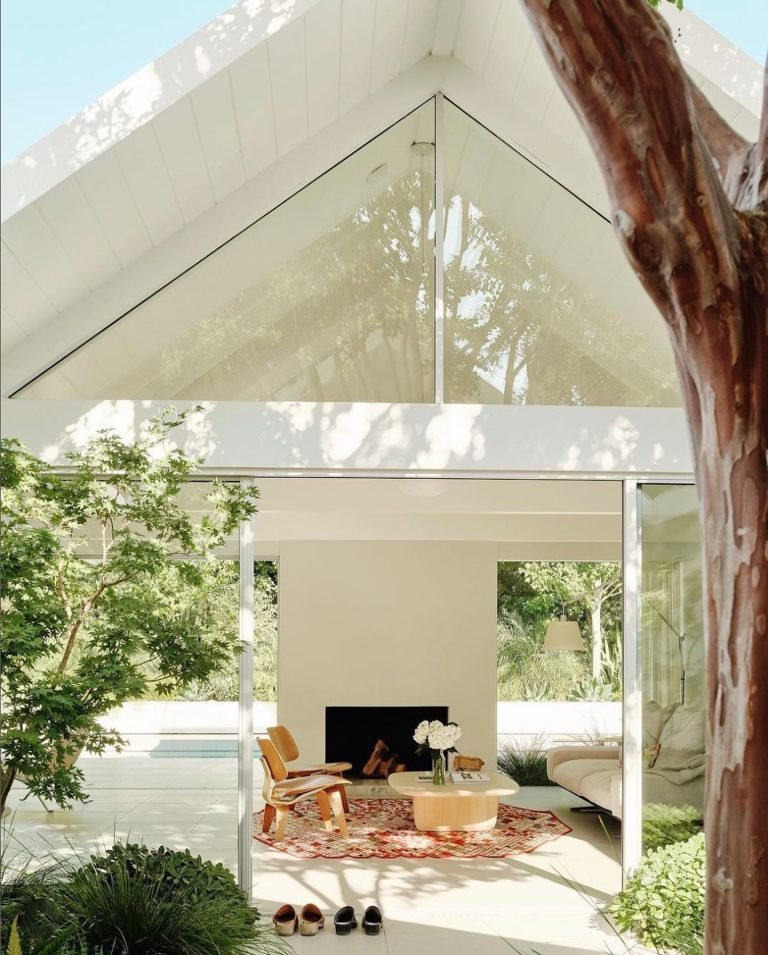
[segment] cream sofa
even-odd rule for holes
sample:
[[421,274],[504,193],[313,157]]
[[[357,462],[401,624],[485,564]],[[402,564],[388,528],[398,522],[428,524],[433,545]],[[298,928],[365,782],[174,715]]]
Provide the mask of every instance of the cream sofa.
[[[662,709],[651,704],[644,713],[644,767],[642,776],[643,802],[670,805],[691,805],[697,808],[704,808],[704,714],[700,710],[672,707]],[[621,749],[616,746],[575,746],[552,747],[547,753],[547,775],[552,782],[621,819],[622,809],[622,771],[620,763]]]

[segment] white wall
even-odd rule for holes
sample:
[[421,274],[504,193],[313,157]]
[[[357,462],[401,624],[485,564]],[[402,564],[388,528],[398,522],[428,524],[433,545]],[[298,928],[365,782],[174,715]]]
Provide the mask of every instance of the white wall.
[[618,702],[573,702],[567,701],[537,702],[516,701],[499,703],[497,729],[500,744],[506,739],[512,739],[522,745],[541,735],[549,742],[553,739],[564,740],[575,737],[619,736],[622,731],[622,704]]
[[351,706],[448,705],[450,718],[460,723],[464,731],[460,749],[494,764],[496,743],[496,546],[484,542],[288,542],[281,548],[278,717],[299,739],[303,758],[313,761],[324,758],[324,718],[326,705]]
[[[217,701],[171,701],[139,701],[127,702],[112,710],[98,721],[102,724],[123,734],[182,735],[236,735],[238,731],[238,703]],[[253,707],[253,724],[255,733],[262,733],[276,721],[276,703],[254,702]]]
[[[619,408],[593,407],[267,402],[209,402],[201,414],[191,417],[173,438],[190,454],[203,456],[209,469],[335,470],[340,473],[371,472],[473,472],[491,476],[493,472],[555,473],[617,475],[629,473],[688,476],[693,468],[685,416],[680,408]],[[67,464],[66,451],[82,446],[102,428],[113,428],[126,440],[134,440],[148,419],[167,406],[168,401],[68,401],[11,399],[1,401],[0,425],[4,436],[19,438],[50,464]],[[189,408],[195,403],[176,401],[177,408]]]

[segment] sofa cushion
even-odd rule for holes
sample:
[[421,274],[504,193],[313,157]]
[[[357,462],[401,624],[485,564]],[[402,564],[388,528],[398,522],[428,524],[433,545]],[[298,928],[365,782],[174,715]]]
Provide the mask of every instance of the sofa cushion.
[[556,783],[566,789],[608,810],[619,817],[621,813],[621,771],[617,758],[609,760],[601,759],[578,758],[561,763],[554,767],[550,777]]
[[619,818],[621,814],[621,771],[617,768],[612,771],[601,771],[595,772],[583,779],[579,795],[588,800],[608,810]]
[[597,759],[582,759],[576,758],[557,765],[553,770],[551,778],[564,788],[578,794],[582,793],[582,784],[585,778],[597,773],[615,773],[620,772],[618,765],[618,759],[613,760]]

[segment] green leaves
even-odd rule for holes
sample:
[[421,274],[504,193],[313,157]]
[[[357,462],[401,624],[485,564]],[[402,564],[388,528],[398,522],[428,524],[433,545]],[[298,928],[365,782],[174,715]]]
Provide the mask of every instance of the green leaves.
[[16,440],[4,440],[0,448],[0,474],[5,482],[0,545],[4,655],[1,679],[3,805],[14,776],[22,773],[31,791],[63,805],[84,797],[79,771],[66,758],[73,744],[98,752],[121,741],[116,734],[105,731],[98,719],[120,703],[146,695],[167,694],[208,678],[229,664],[240,652],[237,630],[215,631],[212,616],[194,595],[205,588],[201,561],[219,549],[255,511],[258,492],[231,482],[191,482],[199,464],[173,445],[172,431],[200,409],[179,412],[170,407],[154,419],[139,439],[131,444],[112,431],[101,431],[87,446],[70,454],[71,476],[52,473]]
[[677,842],[685,841],[702,831],[703,819],[703,811],[690,805],[672,806],[659,803],[646,803],[643,807],[643,847],[646,852]]
[[4,892],[2,903],[3,922],[18,916],[26,952],[70,953],[80,955],[211,955],[252,955],[289,951],[274,935],[271,925],[260,924],[258,911],[250,905],[246,894],[239,889],[231,872],[224,867],[191,855],[190,851],[178,852],[162,847],[150,849],[143,845],[118,843],[102,854],[94,854],[83,864],[56,859],[43,878],[32,872],[24,872],[9,880],[11,894]]
[[700,833],[682,842],[677,842],[649,852],[611,904],[609,911],[622,931],[630,931],[637,935],[643,943],[660,949],[677,948],[684,942],[687,951],[702,951],[705,889],[705,853],[704,834]]

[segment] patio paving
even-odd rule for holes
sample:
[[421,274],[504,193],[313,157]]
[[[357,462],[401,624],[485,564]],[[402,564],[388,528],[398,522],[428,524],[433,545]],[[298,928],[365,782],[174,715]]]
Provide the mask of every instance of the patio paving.
[[[582,801],[555,787],[527,787],[505,801],[528,808],[551,809],[574,830],[529,854],[506,859],[390,859],[300,860],[253,842],[254,897],[267,917],[284,900],[299,906],[312,900],[331,916],[342,904],[354,904],[359,911],[368,904],[379,904],[385,916],[385,933],[372,939],[359,930],[348,938],[337,938],[330,927],[316,937],[291,939],[296,952],[405,955],[511,955],[595,955],[599,953],[626,953],[627,949],[598,912],[621,885],[619,825],[613,820],[569,811]],[[25,790],[20,785],[11,796],[13,838],[20,850],[40,858],[51,850],[70,855],[110,843],[116,836],[190,850],[236,868],[236,760],[229,758],[131,756],[80,760],[93,801],[70,812],[45,813],[35,800],[19,801]],[[260,808],[261,768],[254,763],[256,809]]]

